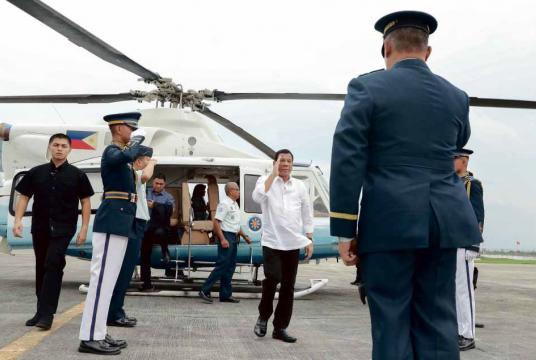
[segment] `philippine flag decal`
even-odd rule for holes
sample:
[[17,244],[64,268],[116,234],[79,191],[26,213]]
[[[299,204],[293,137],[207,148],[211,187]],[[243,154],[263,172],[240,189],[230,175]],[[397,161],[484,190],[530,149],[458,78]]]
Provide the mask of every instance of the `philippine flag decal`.
[[98,133],[93,131],[85,131],[71,130],[67,130],[66,135],[70,137],[72,142],[72,149],[89,150],[96,150],[97,147]]

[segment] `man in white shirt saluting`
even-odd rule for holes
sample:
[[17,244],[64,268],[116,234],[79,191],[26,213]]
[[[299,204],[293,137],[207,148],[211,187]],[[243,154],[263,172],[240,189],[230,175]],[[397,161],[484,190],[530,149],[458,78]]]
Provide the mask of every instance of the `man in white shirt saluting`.
[[259,178],[252,195],[253,200],[261,205],[264,225],[261,241],[263,252],[264,270],[265,278],[262,285],[262,297],[259,306],[259,317],[254,329],[255,334],[260,337],[265,336],[267,329],[267,322],[273,312],[273,302],[277,284],[281,283],[278,302],[274,316],[272,337],[286,342],[296,342],[296,338],[289,335],[286,331],[292,315],[295,280],[296,280],[300,249],[305,248],[306,259],[310,259],[313,252],[313,220],[311,203],[308,192],[303,182],[291,176],[293,161],[293,155],[287,148],[275,152],[272,174]]

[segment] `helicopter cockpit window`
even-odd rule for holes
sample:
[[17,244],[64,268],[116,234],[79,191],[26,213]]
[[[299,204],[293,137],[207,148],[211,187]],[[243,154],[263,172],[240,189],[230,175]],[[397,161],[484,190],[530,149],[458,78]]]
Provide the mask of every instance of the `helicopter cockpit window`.
[[[29,171],[22,171],[16,175],[12,182],[11,194],[10,199],[9,207],[9,211],[12,216],[15,216],[15,212],[16,206],[20,198],[21,194],[15,190],[16,186],[19,184],[22,179]],[[33,209],[33,196],[29,201],[27,209]],[[31,216],[32,214],[31,210],[27,210],[23,216]]]
[[296,175],[294,177],[303,181],[307,189],[310,196],[311,201],[313,205],[313,213],[314,217],[329,217],[329,212],[321,196],[318,188],[313,178],[306,175]]
[[257,180],[261,176],[257,175],[244,175],[244,211],[247,213],[256,213],[260,214],[262,212],[260,204],[259,204],[252,199],[252,194],[255,188]]

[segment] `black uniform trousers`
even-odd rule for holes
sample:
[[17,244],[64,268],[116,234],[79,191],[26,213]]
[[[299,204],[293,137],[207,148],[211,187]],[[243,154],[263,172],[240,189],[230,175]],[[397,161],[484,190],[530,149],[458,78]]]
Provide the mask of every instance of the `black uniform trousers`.
[[110,304],[107,321],[114,321],[125,317],[126,314],[123,308],[125,296],[133,275],[135,268],[139,261],[141,243],[146,227],[146,220],[135,218],[134,223],[136,237],[132,238],[129,238],[121,269],[116,282],[110,302]]
[[278,283],[280,283],[279,297],[274,317],[273,324],[275,330],[286,329],[289,325],[293,309],[294,291],[299,259],[299,249],[291,250],[278,250],[263,246],[263,265],[265,278],[262,283],[262,297],[258,308],[260,317],[264,320],[268,320],[273,312],[273,302]]
[[41,315],[48,316],[56,313],[60,294],[63,275],[63,270],[66,264],[65,257],[66,250],[74,234],[59,236],[52,236],[47,232],[37,232],[32,234],[32,239],[36,262],[36,282],[37,312]]
[[372,327],[373,349],[372,356],[373,360],[416,359],[454,360],[459,358],[455,294],[456,254],[457,249],[439,249],[439,227],[435,216],[431,209],[430,228],[430,247],[425,249],[416,249],[401,251],[366,253],[361,256],[362,272],[368,299]]

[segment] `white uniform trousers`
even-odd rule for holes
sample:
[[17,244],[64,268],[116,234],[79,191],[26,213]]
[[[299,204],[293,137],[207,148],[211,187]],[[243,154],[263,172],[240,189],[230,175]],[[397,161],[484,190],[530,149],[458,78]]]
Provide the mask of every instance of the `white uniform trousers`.
[[475,302],[473,282],[474,266],[474,260],[466,260],[466,249],[461,248],[457,250],[456,288],[456,304],[458,327],[458,334],[466,338],[471,339],[475,339]]
[[89,289],[86,298],[80,330],[79,339],[84,341],[93,340],[103,340],[107,332],[106,326],[111,297],[120,271],[125,254],[129,238],[112,234],[100,233],[93,233],[92,242],[92,254]]

